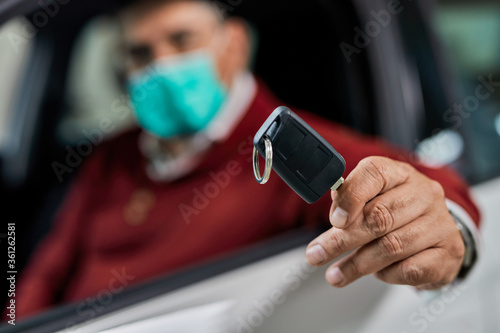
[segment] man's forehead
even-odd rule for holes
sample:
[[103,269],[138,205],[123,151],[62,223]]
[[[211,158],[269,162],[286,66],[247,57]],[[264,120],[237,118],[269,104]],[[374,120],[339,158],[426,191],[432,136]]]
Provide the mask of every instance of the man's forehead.
[[131,13],[128,17],[123,20],[124,33],[126,39],[132,42],[150,42],[154,40],[159,40],[167,34],[175,34],[182,30],[208,31],[214,29],[221,21],[212,5],[204,1],[184,0],[176,0],[174,1],[156,1],[154,5]]
[[201,22],[208,22],[212,23],[217,22],[222,22],[224,18],[223,14],[219,8],[211,2],[202,0],[150,0],[145,2],[141,1],[131,6],[125,10],[124,15],[126,19],[125,23],[129,25],[146,21],[154,16],[163,16],[167,20],[191,21],[204,20]]

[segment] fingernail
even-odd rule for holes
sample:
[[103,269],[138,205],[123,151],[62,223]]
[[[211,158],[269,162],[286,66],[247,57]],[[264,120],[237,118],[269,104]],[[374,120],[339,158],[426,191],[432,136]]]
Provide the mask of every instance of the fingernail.
[[306,251],[306,258],[310,264],[319,264],[325,261],[326,259],[326,254],[324,250],[321,245],[317,244],[310,248]]
[[334,227],[339,228],[343,228],[345,225],[347,221],[348,215],[348,213],[339,207],[337,207],[332,214],[331,219],[331,223]]
[[336,286],[340,285],[343,281],[344,280],[344,276],[342,272],[338,267],[334,267],[334,268],[328,270],[326,274],[326,281],[332,285]]

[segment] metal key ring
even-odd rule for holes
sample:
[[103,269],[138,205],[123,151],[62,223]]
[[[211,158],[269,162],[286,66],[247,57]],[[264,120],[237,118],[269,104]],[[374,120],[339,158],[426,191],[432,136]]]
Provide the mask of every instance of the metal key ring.
[[258,183],[263,185],[267,183],[270,177],[272,169],[273,155],[272,143],[266,135],[264,138],[265,142],[265,167],[264,174],[261,178],[259,167],[259,154],[257,150],[254,145],[253,152],[253,165],[254,175]]

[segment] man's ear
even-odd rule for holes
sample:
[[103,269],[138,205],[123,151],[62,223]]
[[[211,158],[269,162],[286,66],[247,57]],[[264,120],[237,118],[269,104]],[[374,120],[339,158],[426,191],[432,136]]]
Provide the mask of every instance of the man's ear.
[[225,23],[227,31],[229,35],[229,40],[227,50],[228,54],[227,58],[232,59],[232,70],[236,72],[247,69],[249,64],[251,50],[250,33],[250,29],[248,25],[244,20],[237,18],[229,18]]

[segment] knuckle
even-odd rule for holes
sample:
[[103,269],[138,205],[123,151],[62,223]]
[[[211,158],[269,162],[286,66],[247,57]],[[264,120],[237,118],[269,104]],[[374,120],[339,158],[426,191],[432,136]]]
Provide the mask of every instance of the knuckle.
[[443,286],[447,285],[451,283],[455,280],[455,278],[459,271],[462,264],[463,257],[459,257],[461,258],[454,258],[457,260],[453,260],[449,261],[446,269],[440,269],[435,271],[433,276],[435,281],[436,281]]
[[445,197],[445,193],[443,188],[441,184],[438,182],[434,180],[431,180],[429,184],[429,190],[432,194],[436,196],[436,197],[443,198]]
[[354,258],[351,261],[351,265],[354,272],[356,276],[364,276],[370,274],[369,266],[362,262]]
[[462,261],[465,254],[465,245],[461,237],[455,241],[451,243],[449,252],[452,257],[460,261]]
[[401,161],[397,161],[397,162],[401,168],[405,173],[406,174],[410,174],[415,172],[416,171],[415,167],[410,164],[406,162]]
[[401,212],[409,208],[409,207],[413,207],[417,204],[420,199],[415,195],[412,193],[401,193],[398,197],[394,198],[387,206],[388,210],[391,215],[395,215],[397,212]]
[[424,273],[421,268],[413,264],[402,264],[401,268],[401,272],[403,280],[410,285],[419,285]]
[[372,156],[373,157],[368,157],[362,160],[361,159],[360,166],[374,178],[377,179],[385,180],[386,179],[387,171],[386,163],[384,162],[384,158],[380,157]]
[[365,227],[369,233],[377,238],[386,234],[391,231],[394,221],[392,214],[390,210],[387,206],[382,203],[377,203],[372,209],[368,211],[368,214],[365,214],[365,218],[364,221]]
[[347,186],[343,187],[341,192],[338,193],[336,198],[338,207],[349,207],[349,202],[357,203],[361,203],[363,201],[361,200],[359,191],[354,188],[350,184],[346,184]]
[[392,233],[382,237],[378,243],[380,252],[383,257],[397,257],[401,256],[404,252],[404,246],[400,236],[396,233]]
[[329,244],[331,244],[332,245],[335,252],[339,252],[342,253],[347,251],[348,250],[348,246],[346,241],[342,233],[340,232],[333,232],[329,233],[328,238]]

